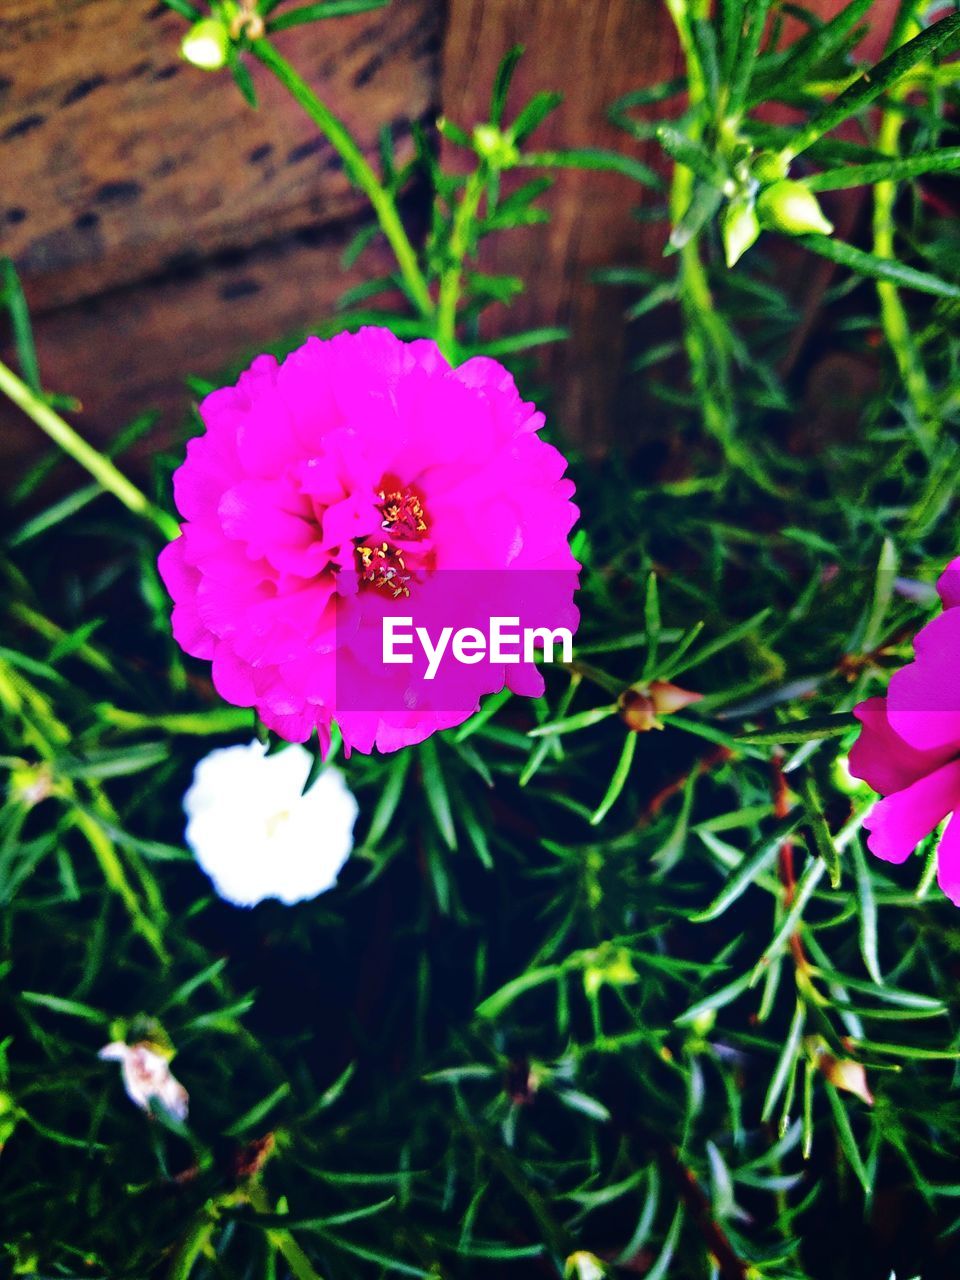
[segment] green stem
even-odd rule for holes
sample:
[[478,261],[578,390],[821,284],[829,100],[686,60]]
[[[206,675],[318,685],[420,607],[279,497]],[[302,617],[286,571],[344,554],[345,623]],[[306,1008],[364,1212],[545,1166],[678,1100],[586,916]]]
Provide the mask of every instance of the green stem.
[[[265,1232],[270,1243],[283,1257],[296,1280],[321,1280],[304,1251],[287,1230],[272,1228]],[[247,1189],[247,1196],[251,1205],[259,1213],[274,1213],[269,1200],[262,1186],[256,1183],[250,1183]]]
[[[112,842],[93,817],[78,806],[73,808],[72,816],[73,824],[84,836],[96,859],[108,888],[118,896],[125,907],[133,927],[146,942],[162,966],[169,966],[170,958],[164,943],[161,930],[147,915],[142,906],[138,895],[128,880],[122,863]],[[69,800],[77,802],[71,790],[68,795]]]
[[251,51],[277,78],[306,112],[341,156],[349,176],[368,198],[377,216],[381,228],[393,251],[410,297],[423,316],[432,318],[435,308],[415,251],[399,216],[392,196],[384,187],[345,126],[318,97],[288,62],[264,38],[252,42]]
[[[69,633],[18,599],[9,604],[9,613],[53,645],[65,640]],[[71,650],[72,654],[108,676],[115,674],[115,668],[109,659],[89,644],[84,643]]]
[[453,363],[456,358],[457,346],[456,333],[457,311],[461,288],[465,257],[470,247],[470,228],[476,215],[485,185],[485,166],[481,164],[469,177],[463,194],[454,214],[449,244],[449,259],[443,271],[440,285],[436,321],[436,338],[442,352]]
[[[791,143],[780,151],[780,159],[788,165],[799,155],[847,119],[861,111],[880,95],[896,86],[901,89],[910,72],[940,49],[951,51],[960,32],[960,14],[952,14],[921,30],[916,24],[912,24],[913,35],[875,66],[864,72],[838,97],[821,108],[796,135]],[[905,24],[904,32],[911,27]]]
[[[72,780],[59,774],[57,765],[60,752],[72,739],[71,731],[56,716],[45,697],[8,663],[0,661],[0,704],[20,722],[22,741],[32,746],[40,757],[48,763],[54,775],[56,787],[69,809],[71,822],[85,838],[97,861],[108,887],[119,896],[127,911],[133,926],[146,941],[162,965],[169,965],[169,956],[163,941],[162,930],[144,911],[137,893],[127,878],[123,864],[112,841],[95,816],[84,807]],[[92,782],[90,788],[93,807],[102,813],[106,800]],[[145,893],[155,906],[159,905],[159,892],[140,873]]]
[[[691,237],[680,250],[681,303],[684,314],[684,341],[691,367],[692,380],[700,401],[707,430],[722,443],[728,453],[732,433],[729,400],[729,365],[727,345],[722,324],[715,315],[712,295],[696,237]],[[690,120],[686,133],[695,143],[703,133],[702,104],[705,98],[704,80],[690,24],[691,17],[706,17],[707,7],[702,0],[694,0],[693,13],[685,0],[667,0],[667,7],[673,20],[686,63]],[[670,198],[670,221],[675,227],[686,211],[694,192],[695,173],[684,164],[675,162]],[[711,375],[710,353],[714,356],[716,377]]]
[[460,1122],[457,1128],[474,1146],[478,1154],[507,1182],[516,1198],[525,1202],[548,1248],[556,1259],[567,1258],[576,1248],[576,1241],[564,1224],[553,1217],[548,1200],[530,1181],[516,1157],[508,1150],[489,1141],[484,1133],[478,1128],[465,1122]]
[[116,707],[109,703],[102,703],[96,708],[101,720],[120,732],[139,732],[143,730],[157,730],[173,735],[198,735],[202,736],[224,734],[250,729],[252,722],[251,711],[247,708],[219,707],[206,711],[152,715],[127,711]]
[[188,1280],[199,1258],[209,1250],[217,1224],[217,1219],[211,1211],[210,1206],[206,1206],[193,1222],[172,1260],[169,1272],[169,1280]]
[[131,511],[150,520],[169,539],[179,536],[179,526],[173,518],[150,502],[146,496],[116,468],[112,462],[88,443],[35,392],[6,365],[0,361],[0,390],[55,442],[58,446],[81,466],[107,491],[111,493]]
[[[876,286],[880,305],[881,321],[887,341],[892,351],[907,394],[916,415],[923,443],[929,448],[937,435],[938,417],[936,402],[912,334],[906,312],[896,285],[888,281],[879,281]],[[898,185],[893,179],[874,183],[873,232],[873,252],[878,257],[890,261],[896,261],[894,211]],[[894,157],[899,154],[899,141],[905,116],[897,106],[882,115],[877,138],[877,150]],[[891,97],[897,103],[906,96],[905,88],[900,86],[891,92]]]

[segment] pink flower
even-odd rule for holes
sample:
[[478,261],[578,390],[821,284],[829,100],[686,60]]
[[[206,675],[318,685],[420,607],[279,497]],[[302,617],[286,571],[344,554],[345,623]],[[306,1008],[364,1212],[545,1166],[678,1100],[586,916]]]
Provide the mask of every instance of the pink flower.
[[184,520],[182,535],[162,552],[158,567],[174,602],[173,635],[188,653],[212,662],[212,681],[223,699],[255,708],[265,724],[290,741],[306,741],[315,728],[325,753],[335,718],[347,749],[393,751],[470,717],[483,694],[506,686],[523,695],[542,693],[543,679],[533,663],[464,665],[451,678],[428,683],[411,667],[383,665],[379,634],[386,614],[404,614],[434,625],[445,609],[467,607],[468,618],[439,618],[454,625],[508,612],[530,625],[577,626],[573,597],[579,569],[566,538],[578,514],[563,455],[538,437],[544,416],[521,400],[511,376],[493,359],[475,358],[452,370],[432,341],[402,342],[386,329],[369,328],[324,342],[312,337],[280,365],[271,356],[259,356],[234,386],[211,393],[200,407],[207,432],[188,444],[186,460],[173,477],[176,504]]
[[[960,607],[960,557],[948,566],[937,585],[945,611],[920,631],[915,639],[915,660],[892,676],[887,696],[867,699],[854,710],[863,727],[850,755],[850,772],[886,797],[876,804],[864,823],[870,833],[867,846],[878,858],[899,864],[948,816],[960,809]],[[938,849],[938,881],[942,890],[956,905],[960,905],[960,821],[953,817],[941,838]]]

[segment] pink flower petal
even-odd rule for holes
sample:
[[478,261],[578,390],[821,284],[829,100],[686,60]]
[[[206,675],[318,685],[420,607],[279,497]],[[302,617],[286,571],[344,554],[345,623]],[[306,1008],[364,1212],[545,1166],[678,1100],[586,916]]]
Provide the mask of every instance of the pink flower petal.
[[924,627],[915,639],[915,661],[894,674],[889,685],[887,713],[891,727],[909,745],[920,750],[948,750],[952,754],[960,753],[960,620],[960,609],[949,609]]
[[257,692],[253,677],[253,669],[237,658],[228,642],[220,642],[216,647],[212,662],[212,680],[217,691],[226,701],[238,706],[254,706],[257,701]]
[[869,833],[868,847],[875,856],[892,863],[900,863],[906,860],[917,846],[947,815],[960,805],[960,761],[952,761],[903,789],[878,802],[871,811],[864,824]]
[[960,822],[954,812],[941,837],[937,852],[937,879],[940,888],[954,905],[960,906]]
[[948,564],[938,580],[937,588],[945,609],[957,607],[960,603],[960,556]]
[[852,775],[865,781],[881,795],[887,795],[904,789],[945,762],[943,751],[919,751],[904,741],[891,727],[887,714],[887,698],[877,696],[861,703],[853,710],[863,727],[849,754],[849,767]]
[[[563,456],[538,438],[543,416],[522,400],[510,374],[493,360],[475,359],[454,371],[432,341],[403,342],[386,330],[370,328],[324,341],[312,338],[279,365],[272,357],[259,357],[233,387],[212,393],[200,408],[207,432],[191,444],[173,482],[184,533],[161,557],[160,571],[174,602],[174,635],[190,653],[212,661],[212,679],[222,698],[255,709],[281,736],[304,742],[316,729],[326,743],[332,718],[341,725],[346,749],[393,751],[467,719],[492,686],[503,687],[504,668],[463,666],[464,675],[410,687],[405,671],[382,664],[380,604],[391,604],[419,620],[475,626],[497,614],[523,616],[525,626],[576,627],[579,616],[572,603],[579,569],[566,539],[577,514]],[[419,511],[426,528],[385,518],[380,493],[395,493]],[[532,695],[542,688],[542,675],[533,667],[509,671],[511,687]],[[557,587],[530,590],[531,571]]]

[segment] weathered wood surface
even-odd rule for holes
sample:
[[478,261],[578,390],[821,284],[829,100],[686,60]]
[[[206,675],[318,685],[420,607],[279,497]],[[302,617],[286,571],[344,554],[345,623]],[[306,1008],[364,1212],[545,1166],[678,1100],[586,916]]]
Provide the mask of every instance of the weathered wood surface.
[[[501,331],[556,324],[569,327],[571,342],[545,351],[540,366],[554,396],[554,415],[561,430],[590,454],[603,455],[614,441],[625,446],[669,435],[669,414],[645,397],[642,378],[627,373],[631,355],[662,339],[677,326],[676,315],[662,309],[627,327],[623,310],[638,297],[638,290],[593,283],[596,270],[613,266],[671,270],[661,257],[667,234],[666,221],[637,220],[637,208],[649,215],[666,197],[619,175],[565,171],[541,203],[551,211],[551,224],[487,242],[484,268],[520,276],[528,282],[527,294],[492,320]],[[518,66],[510,98],[513,110],[539,90],[563,90],[566,100],[534,137],[538,149],[597,145],[631,154],[666,176],[670,170],[656,141],[638,143],[608,121],[607,108],[622,94],[682,75],[682,60],[665,0],[451,0],[443,62],[444,111],[455,121],[473,122],[487,111],[492,74],[504,52],[517,42],[529,50]],[[830,263],[785,255],[783,278],[794,285],[799,303],[811,318],[835,268]],[[876,0],[869,13],[871,28],[859,51],[864,58],[878,58],[897,7],[896,0]],[[860,194],[846,192],[826,199],[842,233],[849,235],[860,206]],[[842,8],[844,0],[806,0],[806,7],[825,20]],[[804,29],[799,21],[789,20],[783,38],[793,38]]]
[[[622,372],[626,340],[623,313],[630,297],[628,291],[592,282],[592,274],[602,267],[648,265],[659,260],[666,232],[663,226],[638,221],[632,210],[664,199],[629,179],[612,173],[564,171],[541,203],[551,212],[550,224],[490,240],[485,263],[489,269],[517,275],[528,281],[528,292],[494,322],[507,331],[558,323],[571,329],[572,344],[544,356],[543,369],[555,394],[555,413],[564,432],[588,450],[602,452],[637,405]],[[513,112],[535,92],[561,90],[565,101],[534,136],[537,149],[600,146],[625,152],[665,169],[656,143],[639,144],[609,122],[608,106],[625,92],[678,75],[681,63],[669,16],[661,0],[451,0],[443,62],[443,102],[450,119],[471,123],[486,116],[493,73],[507,48],[520,43],[527,51],[517,69],[507,109]]]
[[[144,409],[157,408],[161,416],[153,432],[126,457],[125,465],[142,474],[150,452],[176,444],[192,398],[184,380],[189,375],[214,376],[242,366],[256,354],[282,338],[294,336],[331,313],[340,291],[367,278],[367,272],[388,272],[391,265],[386,246],[368,249],[360,266],[344,272],[342,260],[347,238],[346,227],[292,232],[247,251],[224,252],[183,273],[173,273],[144,285],[82,300],[39,317],[38,329],[45,386],[79,396],[84,412],[72,419],[91,441],[103,446]],[[13,483],[27,460],[48,448],[38,430],[9,407],[0,420],[0,471]],[[58,471],[58,490],[84,478],[74,464],[65,459]]]
[[[184,21],[154,0],[0,0],[0,251],[17,262],[32,310],[42,371],[50,389],[75,395],[85,405],[77,426],[94,440],[109,440],[135,415],[155,403],[164,413],[158,440],[167,437],[189,402],[183,379],[189,373],[212,375],[255,350],[325,319],[343,289],[362,277],[340,267],[347,224],[367,211],[333,153],[304,114],[261,67],[252,67],[261,109],[250,110],[227,76],[192,69],[178,56]],[[437,112],[442,8],[435,0],[395,0],[387,9],[290,30],[276,37],[277,46],[351,128],[372,157],[382,125],[390,126],[401,159],[412,154],[411,123]],[[5,402],[0,404],[0,456],[9,485],[45,445],[35,428]],[[381,271],[386,262],[367,253],[362,273]]]
[[[79,426],[94,439],[107,440],[152,402],[165,413],[161,437],[184,411],[186,373],[214,374],[257,348],[323,320],[345,285],[382,268],[383,257],[344,277],[337,248],[364,205],[308,119],[260,67],[253,68],[262,109],[251,112],[227,77],[191,69],[177,56],[183,21],[153,0],[0,0],[0,252],[12,255],[24,277],[47,386],[79,396],[86,409]],[[401,156],[410,154],[410,122],[442,111],[466,127],[486,118],[492,76],[505,51],[516,42],[527,46],[511,92],[511,111],[537,90],[564,90],[565,102],[535,136],[541,149],[597,145],[623,151],[667,171],[657,145],[636,142],[608,122],[608,105],[626,91],[676,76],[682,65],[664,0],[393,0],[387,9],[290,30],[276,39],[279,47],[373,152],[379,127],[390,124]],[[528,292],[511,307],[491,311],[491,334],[560,323],[570,328],[572,342],[544,353],[542,364],[558,428],[588,452],[603,453],[610,443],[670,434],[661,410],[645,401],[642,380],[626,373],[631,352],[663,337],[663,312],[628,328],[622,314],[637,292],[593,282],[597,268],[660,264],[666,224],[637,220],[634,209],[662,203],[664,197],[618,175],[565,171],[545,198],[552,222],[489,240],[483,266],[524,278]],[[10,478],[40,446],[32,426],[0,403],[0,457]],[[893,0],[878,0],[869,14],[877,29],[894,10]],[[832,268],[825,262],[803,279],[821,291]],[[812,7],[826,17],[842,0],[815,0]],[[845,197],[843,229],[848,230],[857,205]],[[878,53],[876,29],[866,53]]]
[[[355,213],[363,204],[329,145],[277,82],[259,66],[252,67],[261,107],[251,111],[225,73],[215,75],[192,68],[178,56],[184,20],[156,0],[3,0],[0,15],[0,251],[12,257],[25,277],[34,307],[43,310],[185,265],[220,249],[252,245],[293,227],[323,224]],[[410,123],[435,108],[440,13],[434,0],[399,0],[381,11],[303,26],[278,35],[276,45],[348,124],[364,148],[373,154],[381,125],[390,125],[403,157],[411,151]]]

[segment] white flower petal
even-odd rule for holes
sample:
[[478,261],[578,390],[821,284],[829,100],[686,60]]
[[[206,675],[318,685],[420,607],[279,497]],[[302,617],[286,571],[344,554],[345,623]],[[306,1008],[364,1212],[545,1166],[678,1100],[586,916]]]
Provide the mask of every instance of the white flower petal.
[[339,769],[327,766],[304,797],[301,793],[313,760],[305,748],[294,745],[268,757],[261,742],[215,750],[199,762],[183,804],[188,820],[185,839],[221,897],[239,906],[252,906],[267,898],[276,898],[288,905],[314,897],[332,887],[353,846],[353,829],[359,808]]
[[99,1051],[98,1058],[120,1061],[123,1083],[128,1097],[139,1108],[149,1111],[151,1103],[154,1099],[180,1120],[184,1120],[188,1112],[189,1100],[187,1089],[172,1075],[168,1059],[144,1042],[132,1045],[114,1041]]

